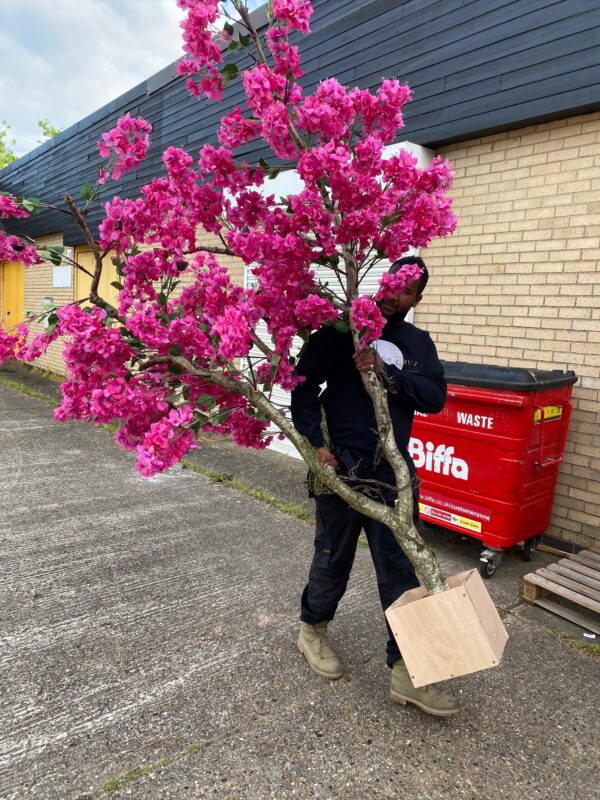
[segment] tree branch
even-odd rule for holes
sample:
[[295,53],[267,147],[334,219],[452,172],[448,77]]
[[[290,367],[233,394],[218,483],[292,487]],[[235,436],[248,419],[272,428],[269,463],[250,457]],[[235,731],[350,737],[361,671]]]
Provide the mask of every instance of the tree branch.
[[95,263],[95,268],[90,289],[90,298],[91,302],[106,310],[110,311],[111,317],[125,325],[126,321],[125,318],[120,316],[117,309],[105,300],[99,296],[97,291],[103,267],[102,256],[99,247],[79,209],[70,195],[66,194],[64,198],[84,236],[93,254]]

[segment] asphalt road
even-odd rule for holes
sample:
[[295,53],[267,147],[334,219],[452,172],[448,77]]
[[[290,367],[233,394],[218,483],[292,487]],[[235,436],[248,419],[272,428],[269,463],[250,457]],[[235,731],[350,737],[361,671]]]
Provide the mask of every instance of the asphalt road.
[[[105,430],[78,423],[57,425],[48,406],[0,383],[0,800],[94,800],[110,797],[186,800],[194,798],[278,798],[449,800],[454,798],[567,800],[598,796],[600,658],[577,647],[582,631],[520,601],[521,575],[530,568],[509,554],[489,585],[511,637],[500,667],[447,683],[463,700],[464,712],[444,721],[392,703],[388,697],[389,672],[385,668],[385,629],[368,551],[359,547],[350,586],[330,633],[348,669],[344,679],[331,683],[312,675],[295,647],[299,598],[306,576],[314,536],[310,525],[187,470],[178,469],[149,482],[136,475],[131,454],[122,453]],[[441,534],[435,540],[444,567],[453,573],[475,565],[473,545]],[[270,454],[253,453],[255,471],[269,473],[272,484],[285,481]],[[235,452],[230,445],[217,455],[235,473]]]

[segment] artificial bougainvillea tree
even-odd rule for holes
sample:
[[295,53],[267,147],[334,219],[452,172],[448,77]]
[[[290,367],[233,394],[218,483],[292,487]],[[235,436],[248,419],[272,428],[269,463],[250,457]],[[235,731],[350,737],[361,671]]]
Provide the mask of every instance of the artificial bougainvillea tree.
[[[178,66],[192,94],[218,102],[228,81],[242,79],[246,103],[221,118],[215,141],[194,154],[172,146],[163,153],[164,174],[144,186],[135,200],[115,196],[105,204],[105,215],[95,236],[86,223],[86,210],[109,181],[137,168],[148,152],[151,125],[126,114],[98,143],[101,162],[97,186],[85,188],[83,208],[65,195],[65,209],[76,219],[95,259],[89,295],[52,311],[46,332],[32,336],[26,323],[0,333],[0,360],[12,357],[33,362],[58,336],[63,339],[67,375],[56,420],[83,419],[99,424],[118,422],[117,443],[136,453],[138,471],[149,477],[177,463],[194,446],[201,429],[227,434],[239,445],[261,448],[271,442],[273,425],[290,439],[319,479],[355,507],[390,526],[415,565],[419,577],[432,592],[446,587],[431,551],[422,542],[412,522],[408,469],[394,441],[384,388],[375,372],[363,373],[364,386],[373,400],[383,453],[392,466],[401,490],[393,508],[353,489],[329,468],[317,462],[314,449],[295,431],[286,412],[271,401],[273,386],[291,391],[301,378],[295,374],[293,340],[325,324],[352,331],[356,349],[368,347],[385,325],[377,302],[417,279],[420,269],[410,264],[394,275],[384,274],[377,295],[361,297],[361,282],[371,270],[452,231],[456,224],[446,192],[453,178],[449,165],[437,157],[423,170],[406,150],[386,157],[385,146],[397,140],[410,90],[395,78],[384,79],[376,91],[342,86],[334,77],[323,80],[311,95],[302,91],[299,49],[288,40],[292,31],[310,34],[311,3],[306,0],[271,0],[267,30],[256,31],[246,5],[236,0],[237,23],[226,22],[216,0],[176,0],[188,14],[182,24],[185,55]],[[66,258],[60,248],[37,248],[34,243],[0,231],[0,260],[19,261],[29,267]],[[268,189],[281,161],[293,162],[304,188],[278,199]],[[0,195],[0,217],[22,217],[45,208],[42,201]],[[114,306],[98,294],[101,272],[108,256],[117,264],[119,299]],[[219,261],[220,255],[239,257],[253,275],[253,289],[236,285]],[[263,139],[274,153],[271,159],[246,164],[235,151],[256,139]],[[235,51],[248,61],[241,73],[226,57]]]

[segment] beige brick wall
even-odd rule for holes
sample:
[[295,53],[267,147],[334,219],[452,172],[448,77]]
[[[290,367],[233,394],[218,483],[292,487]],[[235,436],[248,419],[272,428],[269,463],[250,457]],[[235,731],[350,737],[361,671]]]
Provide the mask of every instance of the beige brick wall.
[[[242,286],[244,285],[244,265],[241,259],[231,256],[216,255],[216,258],[219,264],[227,268],[233,282]],[[213,234],[204,232],[199,230],[197,234],[197,244],[199,247],[203,245],[208,246],[223,247],[223,243],[218,237]]]
[[582,545],[600,544],[600,112],[517,130],[449,146],[440,152],[454,164],[456,178],[452,192],[459,225],[456,233],[445,240],[436,241],[423,253],[433,276],[415,320],[432,333],[443,359],[547,369],[574,369],[580,378],[573,391],[574,407],[565,457],[560,469],[550,534]]
[[[44,309],[43,302],[46,297],[52,298],[55,304],[59,305],[73,300],[73,270],[71,270],[71,288],[53,288],[53,264],[42,264],[25,270],[25,287],[24,292],[25,312],[38,316]],[[59,340],[51,344],[45,354],[40,357],[35,363],[36,367],[50,370],[59,374],[64,374],[64,366],[62,356],[62,345]],[[36,239],[39,245],[60,246],[64,243],[62,232]],[[45,329],[41,321],[31,324],[31,329],[34,333],[43,332]]]

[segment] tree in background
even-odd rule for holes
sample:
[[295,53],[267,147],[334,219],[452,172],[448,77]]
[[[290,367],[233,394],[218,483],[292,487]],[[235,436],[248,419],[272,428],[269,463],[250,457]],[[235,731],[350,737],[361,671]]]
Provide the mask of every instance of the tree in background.
[[41,130],[43,138],[37,141],[41,143],[51,138],[53,138],[62,132],[63,128],[59,128],[55,127],[51,124],[47,118],[38,120],[38,124]]
[[9,133],[11,126],[4,120],[0,122],[0,170],[17,159],[17,154],[13,151],[16,144],[15,138],[9,138]]
[[[136,453],[139,472],[149,477],[177,463],[195,445],[201,429],[228,434],[237,445],[263,448],[272,440],[271,422],[290,439],[317,478],[355,508],[390,527],[430,593],[448,588],[433,553],[423,542],[412,521],[412,497],[407,464],[396,447],[382,378],[374,372],[360,374],[374,405],[382,453],[393,469],[400,492],[394,508],[350,487],[332,468],[318,464],[314,448],[295,430],[285,411],[273,402],[274,385],[290,391],[302,378],[295,374],[294,336],[306,339],[312,330],[328,324],[351,333],[358,351],[378,338],[385,323],[376,302],[397,292],[420,276],[415,264],[383,277],[375,296],[361,296],[361,282],[379,264],[392,262],[412,247],[426,247],[433,238],[449,234],[456,224],[446,192],[453,178],[449,165],[437,157],[425,170],[405,150],[386,158],[384,146],[396,140],[410,89],[395,79],[385,79],[376,92],[343,86],[335,79],[323,80],[312,94],[306,96],[297,80],[303,75],[297,47],[288,40],[292,30],[308,34],[312,5],[306,0],[272,0],[268,7],[270,23],[263,36],[255,29],[245,2],[233,0],[240,22],[226,21],[215,39],[214,25],[223,19],[217,0],[177,0],[188,16],[182,24],[185,54],[178,68],[193,95],[219,100],[227,83],[241,77],[247,102],[221,118],[216,145],[204,145],[196,157],[170,146],[163,155],[165,174],[144,186],[136,199],[112,197],[96,238],[87,225],[86,212],[105,183],[135,169],[147,154],[151,125],[127,114],[98,142],[102,163],[97,186],[82,187],[82,207],[66,194],[65,209],[77,222],[96,260],[89,295],[51,312],[47,331],[32,338],[26,325],[0,333],[0,356],[34,361],[59,335],[65,338],[64,353],[67,376],[56,418],[120,424],[115,440]],[[0,260],[19,260],[30,266],[46,261],[61,263],[63,247],[46,247],[0,232]],[[304,186],[300,192],[276,199],[268,184],[286,161],[293,161]],[[115,307],[97,293],[104,259],[110,253],[117,267],[119,302]],[[0,216],[24,216],[42,211],[46,205],[37,199],[0,196]],[[218,256],[236,256],[252,271],[256,285],[250,290],[233,284]],[[255,139],[265,141],[276,159],[245,163],[234,151]],[[198,232],[209,232],[219,244],[199,244]],[[242,58],[223,63],[233,53]]]
[[[17,141],[13,138],[8,138],[12,126],[5,121],[0,121],[0,169],[15,161],[18,157],[14,150]],[[37,123],[41,130],[43,138],[38,140],[39,144],[58,135],[64,129],[55,127],[46,119],[40,119]]]

